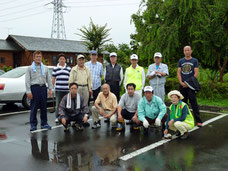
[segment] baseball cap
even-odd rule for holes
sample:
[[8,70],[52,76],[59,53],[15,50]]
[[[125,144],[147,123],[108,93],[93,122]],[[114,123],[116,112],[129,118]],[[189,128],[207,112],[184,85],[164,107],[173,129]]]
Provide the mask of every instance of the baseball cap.
[[138,60],[138,56],[136,54],[132,54],[130,58],[131,60],[134,59]]
[[80,54],[76,57],[78,58],[76,59],[85,58],[84,55]]
[[117,57],[117,54],[115,52],[111,52],[113,53],[110,53],[109,57],[110,55],[110,57],[114,56]]
[[150,86],[145,86],[144,88],[144,92],[153,92],[153,88]]
[[154,59],[156,57],[160,57],[161,59],[162,55],[160,52],[156,52],[154,55]]
[[91,56],[92,54],[96,54],[97,56],[97,51],[95,50],[91,50],[90,52]]

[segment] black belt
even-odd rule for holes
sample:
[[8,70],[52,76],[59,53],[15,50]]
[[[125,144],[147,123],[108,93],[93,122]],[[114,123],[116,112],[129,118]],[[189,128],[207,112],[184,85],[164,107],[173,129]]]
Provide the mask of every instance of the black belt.
[[46,85],[44,84],[33,84],[35,85],[31,85],[33,86],[46,87]]
[[88,84],[82,85],[78,84],[78,86],[84,87],[88,86]]

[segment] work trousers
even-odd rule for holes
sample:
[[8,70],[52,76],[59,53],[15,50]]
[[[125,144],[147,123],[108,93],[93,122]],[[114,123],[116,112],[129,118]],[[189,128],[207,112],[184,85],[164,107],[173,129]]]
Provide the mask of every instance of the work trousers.
[[120,90],[119,81],[108,81],[107,84],[109,84],[110,88],[110,91],[115,94],[115,95],[117,99],[118,102],[120,99]]
[[78,92],[83,99],[84,101],[85,106],[88,106],[89,96],[89,91],[88,86],[78,86]]
[[[99,109],[98,109],[94,106],[93,105],[91,109],[93,122],[95,122],[99,120],[99,116],[100,114]],[[117,122],[117,113],[115,113],[110,117],[110,121],[113,125],[114,124]],[[106,115],[110,114],[111,111],[107,110],[105,110],[102,108],[104,111],[104,115]]]
[[56,113],[56,118],[58,118],[59,114],[59,106],[62,99],[67,93],[68,95],[68,91],[55,91],[56,101],[56,111],[55,115]]
[[187,104],[188,104],[188,99],[190,103],[193,110],[194,117],[196,121],[196,123],[202,123],[201,119],[200,118],[199,108],[197,102],[196,95],[195,91],[189,88],[183,88],[180,84],[179,88],[180,92],[184,97],[184,98],[185,99],[181,100]]
[[[63,124],[63,125],[65,128],[73,121],[80,125],[81,127],[83,124],[83,122],[84,114],[78,114],[78,115],[71,117],[73,116],[67,115],[62,118],[65,118],[66,120],[66,125]],[[59,120],[62,124],[61,118],[59,118]]]
[[169,128],[170,129],[176,132],[178,130],[181,134],[182,135],[186,132],[187,132],[191,129],[189,125],[187,123],[179,121],[175,121],[177,122],[174,122],[174,124],[170,125]]
[[159,85],[154,84],[150,86],[153,88],[154,95],[155,95],[161,98],[164,103],[165,97],[165,84],[157,84]]
[[36,127],[38,122],[37,119],[36,114],[37,116],[37,109],[40,108],[40,112],[41,126],[46,125],[47,123],[47,88],[44,84],[43,86],[37,85],[32,85],[31,88],[31,90],[33,97],[30,104],[30,110],[31,108],[30,115],[30,123],[31,127],[35,126]]

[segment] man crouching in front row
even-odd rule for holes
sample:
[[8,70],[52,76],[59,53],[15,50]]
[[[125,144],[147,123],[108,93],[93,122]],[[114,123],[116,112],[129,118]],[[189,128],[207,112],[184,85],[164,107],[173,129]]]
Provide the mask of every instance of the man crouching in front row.
[[[99,115],[100,115],[107,119],[107,120],[109,119],[112,124],[113,129],[115,126],[116,128],[117,116],[117,112],[116,114],[117,106],[117,100],[116,96],[112,93],[110,91],[110,86],[106,83],[102,85],[102,92],[100,92],[96,100],[95,101],[94,106],[91,108],[93,123],[92,129],[100,128],[101,126]],[[101,104],[101,106],[98,105]]]
[[69,130],[69,126],[72,120],[73,122],[74,120],[74,125],[72,126],[75,126],[77,130],[83,130],[83,123],[86,123],[88,119],[88,107],[85,106],[84,101],[84,100],[77,92],[78,85],[77,84],[73,82],[74,83],[70,83],[69,88],[70,92],[66,95],[65,95],[61,101],[59,108],[59,120],[63,125],[65,127],[64,132],[68,132]]

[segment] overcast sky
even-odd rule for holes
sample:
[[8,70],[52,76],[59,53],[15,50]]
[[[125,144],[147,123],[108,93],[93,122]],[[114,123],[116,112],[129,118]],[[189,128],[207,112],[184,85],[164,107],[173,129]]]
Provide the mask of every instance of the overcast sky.
[[[94,23],[100,25],[104,25],[106,22],[109,28],[113,29],[110,32],[110,36],[114,44],[123,43],[130,43],[130,34],[135,32],[135,28],[133,23],[131,23],[131,15],[138,11],[141,0],[63,0],[64,4],[67,6],[66,13],[64,13],[64,20],[65,24],[66,36],[68,40],[80,40],[80,37],[74,33],[81,33],[78,29],[84,26],[88,26],[90,21],[90,16]],[[5,39],[8,34],[23,35],[28,36],[45,37],[50,38],[51,36],[52,21],[53,15],[53,4],[45,5],[55,0],[0,0],[0,39]]]

